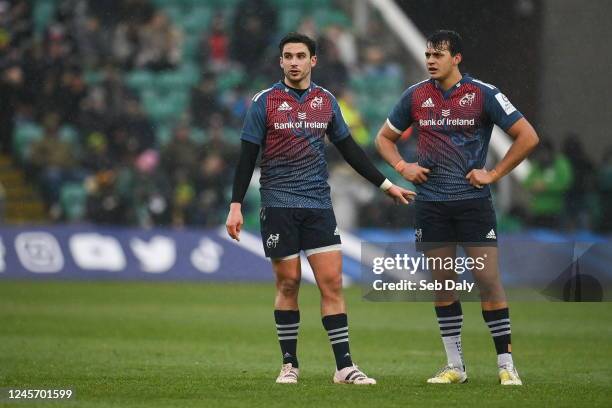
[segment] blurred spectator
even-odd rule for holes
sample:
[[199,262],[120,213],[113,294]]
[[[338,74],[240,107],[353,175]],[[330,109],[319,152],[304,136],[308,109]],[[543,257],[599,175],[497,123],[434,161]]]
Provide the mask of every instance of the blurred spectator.
[[95,173],[110,170],[114,167],[115,160],[109,154],[107,138],[103,133],[97,132],[93,132],[87,136],[85,151],[83,155],[82,165],[85,170],[95,174]]
[[223,109],[219,101],[215,77],[214,73],[208,72],[203,73],[199,84],[191,90],[190,102],[191,118],[196,125],[202,128],[206,127],[208,123],[208,118],[213,114],[222,112]]
[[597,176],[597,187],[601,209],[601,213],[597,229],[603,232],[612,232],[612,147],[609,147],[603,156]]
[[531,169],[523,184],[532,196],[529,203],[529,215],[531,224],[538,227],[553,228],[558,227],[561,223],[565,208],[565,195],[571,187],[573,178],[571,163],[563,153],[556,153],[554,147],[548,139],[541,139],[540,144],[532,156]]
[[58,202],[60,189],[63,183],[68,181],[79,180],[80,174],[77,167],[74,153],[71,145],[61,140],[58,133],[59,127],[59,117],[55,114],[50,114],[46,116],[44,123],[44,133],[43,138],[32,143],[29,162],[36,172],[41,183],[41,189],[48,205],[51,207]]
[[341,26],[336,24],[332,24],[325,29],[325,36],[326,40],[334,45],[337,51],[338,57],[342,64],[349,69],[355,68],[358,62],[358,54],[356,40],[352,33]]
[[118,10],[117,14],[119,21],[124,22],[129,21],[139,25],[143,25],[149,22],[154,17],[155,9],[149,0],[121,0],[112,6],[115,6],[110,10]]
[[124,202],[120,196],[116,185],[117,177],[117,173],[112,170],[103,170],[88,178],[85,184],[88,193],[86,207],[86,215],[88,219],[96,223],[114,225],[127,223],[126,215],[128,210]]
[[357,108],[355,101],[355,96],[353,92],[346,88],[339,93],[338,102],[342,115],[350,130],[351,134],[358,144],[359,144],[363,147],[369,147],[370,145],[371,139],[367,129],[364,124],[363,120],[360,113]]
[[232,25],[233,29],[231,45],[232,45],[232,57],[242,65],[251,76],[260,72],[262,63],[266,55],[266,51],[270,44],[274,43],[273,39],[276,32],[276,25],[277,17],[276,10],[265,0],[243,0],[235,6],[240,12],[235,13]]
[[333,94],[337,94],[342,89],[348,85],[349,73],[347,68],[340,59],[340,54],[337,45],[327,39],[323,39],[320,44],[320,53],[321,63],[317,65],[314,74],[315,81],[320,85],[330,90]]
[[31,42],[33,29],[32,18],[32,6],[31,1],[25,0],[17,0],[7,1],[5,0],[0,3],[0,36],[6,36],[10,41],[11,48],[20,50],[27,46]]
[[136,60],[142,49],[141,38],[139,32],[139,27],[135,23],[129,22],[117,24],[113,35],[112,54],[123,69],[131,70],[136,66]]
[[573,180],[565,198],[566,213],[564,218],[567,229],[587,229],[591,227],[592,198],[592,194],[596,180],[593,177],[594,165],[585,152],[581,141],[578,135],[574,133],[568,133],[564,141],[562,148],[563,153],[571,163],[573,176]]
[[60,108],[62,122],[74,123],[78,122],[78,114],[82,100],[85,98],[87,92],[85,83],[83,79],[81,70],[77,68],[72,68],[64,71],[61,80],[61,84],[57,92],[57,97],[62,102],[55,108]]
[[92,67],[99,66],[111,56],[112,34],[111,30],[101,24],[100,19],[94,16],[90,16],[82,19],[75,24],[76,38],[76,43],[79,55],[83,62],[83,66]]
[[6,153],[10,153],[12,149],[12,138],[15,122],[15,112],[18,102],[22,97],[22,86],[24,82],[23,73],[21,69],[17,64],[1,67],[0,68],[0,147],[2,152]]
[[208,153],[200,163],[199,173],[195,181],[197,194],[196,213],[193,220],[194,224],[212,227],[218,225],[222,220],[226,205],[225,189],[229,186],[228,181],[228,171],[227,164],[222,155],[215,151]]
[[230,60],[230,39],[225,26],[225,19],[223,14],[219,13],[214,16],[211,26],[210,31],[202,37],[201,51],[202,65],[209,68],[214,72],[219,72],[228,67]]
[[166,172],[173,180],[184,177],[189,177],[193,178],[197,172],[198,164],[201,154],[201,149],[190,138],[190,128],[186,125],[182,124],[174,129],[172,140],[164,147],[161,158],[163,168]]
[[155,225],[169,225],[171,218],[170,198],[171,194],[171,187],[164,172],[159,167],[159,154],[154,150],[150,149],[143,152],[136,157],[133,168],[122,168],[117,181],[118,192],[127,211],[127,222],[132,225],[149,228]]
[[192,224],[194,219],[193,214],[198,209],[194,208],[196,192],[192,182],[193,178],[188,175],[185,171],[180,170],[175,173],[175,184],[173,193],[172,212],[172,225],[175,227],[183,227],[187,224]]
[[301,21],[300,25],[296,31],[300,33],[304,34],[318,42],[319,38],[319,34],[318,27],[315,20],[312,16],[305,16]]
[[181,61],[183,37],[181,31],[172,25],[165,13],[157,11],[146,25],[142,27],[139,33],[139,51],[135,61],[136,67],[158,71],[175,68]]
[[238,157],[238,148],[236,143],[237,141],[232,142],[227,140],[226,129],[224,125],[223,117],[219,114],[213,114],[209,119],[209,124],[206,130],[208,137],[203,146],[203,151],[205,156],[217,154],[221,156],[226,162],[231,163],[237,162]]
[[401,68],[395,63],[389,61],[383,48],[378,45],[370,45],[366,47],[364,54],[364,59],[362,67],[363,73],[366,76],[373,79],[388,78],[397,78],[401,77]]
[[146,115],[140,104],[137,100],[129,100],[126,105],[126,110],[124,114],[117,122],[114,134],[115,138],[112,142],[114,145],[114,150],[120,154],[139,154],[148,149],[155,148],[156,141],[152,123]]

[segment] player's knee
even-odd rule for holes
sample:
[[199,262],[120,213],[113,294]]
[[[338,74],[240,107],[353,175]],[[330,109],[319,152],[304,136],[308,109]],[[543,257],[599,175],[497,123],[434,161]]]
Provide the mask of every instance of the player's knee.
[[331,277],[327,279],[320,281],[320,290],[323,297],[337,297],[341,296],[342,290],[342,275]]
[[299,284],[300,286],[299,280],[293,279],[282,279],[278,284],[278,292],[284,297],[289,298],[293,298],[297,296],[299,289]]

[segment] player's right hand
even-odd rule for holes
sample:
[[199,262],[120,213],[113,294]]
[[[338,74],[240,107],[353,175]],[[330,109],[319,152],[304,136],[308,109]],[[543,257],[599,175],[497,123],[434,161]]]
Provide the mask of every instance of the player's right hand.
[[407,163],[406,164],[400,173],[404,178],[414,184],[420,184],[428,180],[427,174],[429,174],[430,170],[426,168],[422,167],[417,163]]
[[226,222],[226,228],[229,236],[237,241],[240,241],[240,237],[239,237],[242,225],[243,225],[243,217],[241,211],[241,203],[231,203],[230,208]]

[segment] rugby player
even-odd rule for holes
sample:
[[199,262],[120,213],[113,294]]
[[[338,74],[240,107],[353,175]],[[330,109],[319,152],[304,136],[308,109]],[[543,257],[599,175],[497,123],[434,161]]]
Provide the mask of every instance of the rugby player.
[[336,361],[336,370],[333,376],[333,383],[364,384],[376,384],[375,380],[369,377],[353,363],[349,347],[348,322],[342,290],[342,270],[341,241],[332,206],[324,148],[326,134],[348,163],[361,175],[399,203],[407,204],[413,200],[415,193],[394,185],[377,170],[351,136],[334,96],[330,92],[311,81],[311,71],[317,64],[315,40],[298,33],[289,33],[279,42],[280,64],[285,76],[282,80],[255,95],[246,117],[241,135],[241,153],[235,176],[232,200],[226,224],[228,234],[238,241],[243,220],[241,205],[251,179],[259,150],[262,149],[260,185],[261,201],[260,222],[265,254],[271,261],[276,280],[276,293],[274,314],[283,363],[276,383],[297,383],[299,373],[299,365],[296,350],[300,318],[298,299],[301,271],[299,253],[303,250],[312,268],[321,296],[322,323],[327,332]]
[[[428,257],[455,257],[457,243],[461,244],[470,258],[485,257],[485,267],[480,270],[474,268],[472,272],[480,290],[482,315],[490,330],[496,350],[499,379],[502,385],[522,385],[512,357],[511,329],[508,305],[499,275],[497,260],[497,226],[489,185],[508,174],[535,148],[539,140],[534,128],[501,92],[494,86],[461,73],[459,66],[462,60],[462,40],[459,33],[440,29],[427,39],[425,55],[426,65],[430,78],[411,86],[403,93],[376,137],[376,146],[382,157],[406,179],[416,185],[417,195],[415,207],[415,234],[418,248]],[[455,291],[442,291],[435,292],[435,311],[447,357],[447,363],[428,383],[464,383],[468,378],[462,354],[461,333],[463,318],[461,304]],[[484,168],[491,134],[494,123],[502,128],[514,141],[497,166],[489,170]],[[400,155],[395,143],[409,126],[415,126],[418,134],[417,149],[417,162],[407,164]],[[439,281],[457,278],[454,270],[432,270],[432,278]]]

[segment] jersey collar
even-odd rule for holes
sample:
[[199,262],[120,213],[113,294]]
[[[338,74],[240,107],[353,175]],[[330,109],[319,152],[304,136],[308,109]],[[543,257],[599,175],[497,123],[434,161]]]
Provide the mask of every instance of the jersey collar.
[[469,81],[472,79],[468,73],[464,73],[463,75],[462,73],[462,78],[455,84],[445,91],[441,88],[436,80],[432,79],[431,80],[436,88],[440,91],[445,99],[449,97],[454,91],[458,89],[465,83]]
[[286,85],[283,80],[280,80],[276,85],[277,89],[283,90],[285,92],[290,94],[291,95],[300,102],[301,102],[307,98],[307,96],[318,86],[312,81],[311,81],[309,86],[306,91],[301,96],[291,88]]

